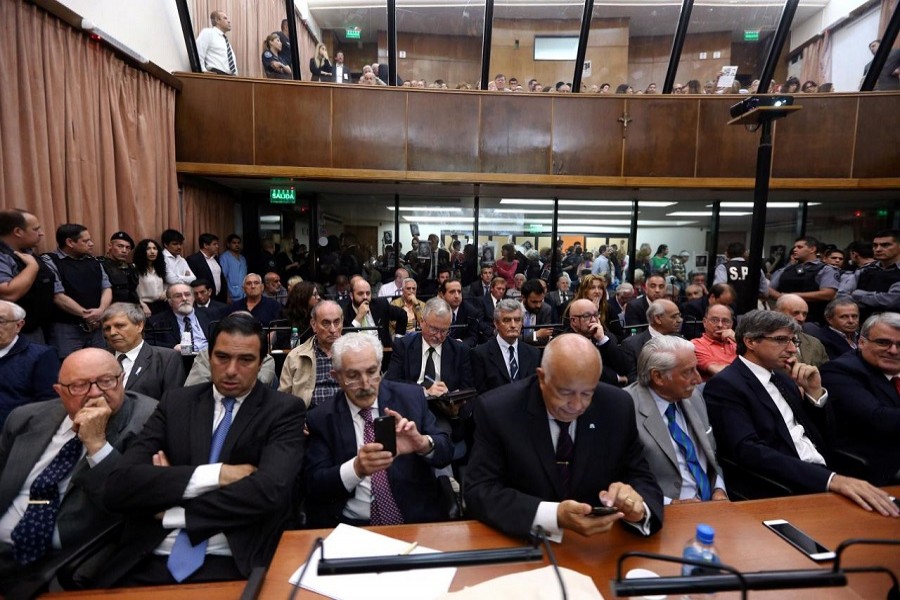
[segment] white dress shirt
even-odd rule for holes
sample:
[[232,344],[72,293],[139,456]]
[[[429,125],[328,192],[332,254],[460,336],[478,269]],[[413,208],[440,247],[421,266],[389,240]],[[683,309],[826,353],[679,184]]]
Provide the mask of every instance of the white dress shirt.
[[[422,365],[417,380],[417,384],[423,384],[424,380],[425,370],[428,353],[429,348],[433,348],[422,338],[422,354],[421,361]],[[441,360],[442,344],[434,347],[433,361],[435,369],[435,382],[441,381]]]
[[176,256],[171,253],[167,249],[163,249],[163,254],[166,265],[166,274],[165,281],[167,285],[181,283],[190,285],[196,278],[195,274],[192,272],[183,256]]
[[211,282],[214,291],[213,296],[218,295],[221,291],[221,277],[222,271],[221,266],[216,258],[215,254],[209,256],[201,251],[201,252],[211,272],[213,281]]
[[[371,518],[372,487],[371,487],[371,476],[358,477],[353,467],[356,455],[341,465],[340,474],[343,485],[348,492],[354,491],[354,495],[347,502],[342,513],[346,518],[367,521]],[[357,449],[364,445],[364,433],[365,421],[359,414],[360,408],[345,398],[349,408],[354,429]],[[370,408],[373,420],[379,415],[377,398]]]
[[[126,385],[134,366],[134,364],[139,353],[145,342],[141,341],[137,346],[125,353],[124,352],[126,358],[121,361],[121,363],[124,372],[123,385]],[[117,360],[122,353],[120,352],[116,352],[116,356]],[[140,371],[140,367],[136,374],[137,376]]]
[[[203,72],[210,72],[213,68],[225,73],[232,73],[228,57],[228,45],[226,42],[225,34],[217,27],[209,27],[203,29],[197,39],[197,48]],[[234,75],[238,74],[236,55],[235,56],[232,49],[232,55],[235,65]]]

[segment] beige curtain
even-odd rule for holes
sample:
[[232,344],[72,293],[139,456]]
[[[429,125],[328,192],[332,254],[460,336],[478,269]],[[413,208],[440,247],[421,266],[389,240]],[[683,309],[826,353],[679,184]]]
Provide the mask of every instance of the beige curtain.
[[225,238],[235,231],[234,214],[235,201],[230,193],[192,183],[185,183],[181,187],[184,210],[184,227],[182,231],[185,237],[185,251],[196,251],[197,239],[201,233],[212,233],[220,237],[220,251],[225,251]]
[[156,237],[167,227],[180,225],[175,166],[174,118],[175,91],[144,72],[129,67],[108,50],[37,7],[22,0],[0,1],[0,21],[5,29],[0,39],[0,195],[3,207],[20,207],[37,214],[47,234],[43,250],[54,248],[54,229],[66,221],[87,225],[95,241],[97,255],[104,252],[109,235],[123,228],[135,238]]
[[826,30],[820,37],[806,46],[803,50],[803,62],[799,78],[802,84],[806,81],[811,80],[819,84],[831,81],[831,32]]
[[[882,0],[881,4],[879,25],[878,30],[878,39],[882,38],[886,30],[888,23],[898,4],[898,0]],[[900,36],[898,36],[893,47],[896,48],[900,48]]]

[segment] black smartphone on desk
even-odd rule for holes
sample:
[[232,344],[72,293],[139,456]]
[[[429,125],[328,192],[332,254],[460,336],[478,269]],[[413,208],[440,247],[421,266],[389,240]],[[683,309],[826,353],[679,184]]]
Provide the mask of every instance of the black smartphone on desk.
[[378,417],[374,421],[375,442],[382,444],[384,450],[391,452],[395,457],[397,453],[396,442],[396,421],[394,416],[389,415]]

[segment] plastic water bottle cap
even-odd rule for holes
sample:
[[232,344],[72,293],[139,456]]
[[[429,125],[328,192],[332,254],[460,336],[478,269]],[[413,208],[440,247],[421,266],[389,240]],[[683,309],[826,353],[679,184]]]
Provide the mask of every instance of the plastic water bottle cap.
[[714,540],[715,532],[714,527],[704,524],[698,524],[696,531],[696,537],[701,543],[708,544],[712,544]]

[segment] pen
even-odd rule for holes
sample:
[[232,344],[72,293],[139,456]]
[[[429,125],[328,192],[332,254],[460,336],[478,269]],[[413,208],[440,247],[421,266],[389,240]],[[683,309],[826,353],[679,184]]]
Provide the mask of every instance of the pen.
[[435,384],[436,382],[436,380],[430,376],[426,374],[425,376],[424,374],[423,380],[428,381],[429,381],[431,385]]
[[418,542],[414,541],[403,551],[399,554],[402,555],[408,555],[412,553],[418,546]]

